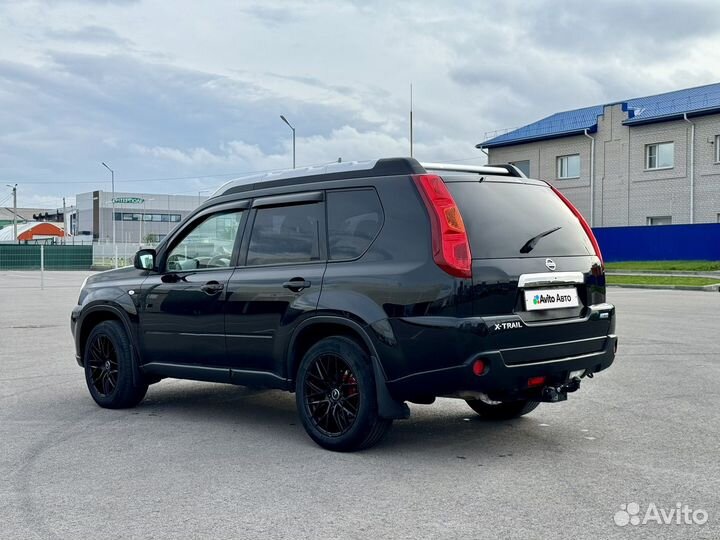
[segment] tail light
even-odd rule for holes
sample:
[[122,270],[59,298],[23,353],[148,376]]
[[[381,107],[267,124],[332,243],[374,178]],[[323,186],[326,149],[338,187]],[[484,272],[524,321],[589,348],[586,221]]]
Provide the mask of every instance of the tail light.
[[460,211],[452,196],[440,176],[429,174],[421,174],[412,175],[429,213],[431,222],[433,258],[436,264],[447,273],[456,277],[467,278],[472,278],[472,261],[470,247],[466,230]]
[[600,248],[592,229],[585,219],[576,207],[555,187],[549,184],[554,193],[560,198],[577,218],[589,239],[592,245],[596,255],[600,260],[602,266],[605,266]]

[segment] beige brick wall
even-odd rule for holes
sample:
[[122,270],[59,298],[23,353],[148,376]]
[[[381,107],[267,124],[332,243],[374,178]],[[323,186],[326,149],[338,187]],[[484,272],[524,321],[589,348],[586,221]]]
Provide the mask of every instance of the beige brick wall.
[[[598,120],[598,131],[590,136],[595,137],[595,166],[593,226],[645,225],[649,216],[671,216],[673,224],[690,223],[690,126],[684,119],[630,127],[621,123],[628,117],[621,104],[607,106]],[[591,141],[583,135],[571,136],[488,150],[490,163],[530,160],[530,176],[549,181],[562,190],[590,221],[590,157]],[[695,142],[695,176],[694,221],[698,223],[716,222],[720,213],[720,163],[716,163],[715,136],[720,134],[720,114],[691,118],[696,127]],[[645,145],[661,142],[674,142],[674,167],[663,170],[645,170]],[[563,180],[557,178],[556,164],[557,156],[580,153],[581,167],[580,178]]]

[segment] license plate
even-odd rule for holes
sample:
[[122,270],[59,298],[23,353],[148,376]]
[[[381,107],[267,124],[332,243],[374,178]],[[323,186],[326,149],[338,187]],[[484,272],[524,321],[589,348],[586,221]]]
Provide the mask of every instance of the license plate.
[[574,287],[570,288],[542,289],[524,290],[526,308],[528,311],[554,309],[577,307],[579,304],[577,289]]

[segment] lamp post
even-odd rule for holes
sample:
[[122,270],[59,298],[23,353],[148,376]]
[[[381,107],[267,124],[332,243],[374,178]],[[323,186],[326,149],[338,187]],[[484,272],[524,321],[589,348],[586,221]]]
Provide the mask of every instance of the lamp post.
[[143,199],[143,211],[141,215],[140,226],[140,233],[139,238],[140,242],[139,244],[139,248],[142,249],[143,241],[143,223],[145,220],[146,202],[149,201],[153,201],[156,199],[153,198],[149,199]]
[[114,259],[114,265],[116,269],[118,266],[117,252],[116,237],[115,211],[115,200],[114,177],[114,171],[104,162],[101,163],[106,169],[110,171],[111,175],[112,205],[112,236]]
[[17,184],[12,185],[8,184],[6,185],[12,189],[13,197],[13,241],[17,243]]
[[280,115],[281,120],[288,125],[292,131],[292,143],[293,165],[294,170],[296,166],[296,152],[295,150],[296,146],[295,142],[296,140],[296,132],[295,128],[291,125],[284,115]]

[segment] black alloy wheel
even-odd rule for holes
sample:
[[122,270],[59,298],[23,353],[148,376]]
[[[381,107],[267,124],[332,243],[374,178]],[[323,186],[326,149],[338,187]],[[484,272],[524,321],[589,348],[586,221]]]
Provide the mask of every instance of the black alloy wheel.
[[89,345],[90,356],[89,360],[89,364],[91,383],[98,394],[103,397],[110,397],[117,387],[118,377],[118,368],[117,353],[113,344],[106,335],[100,334],[95,336],[93,340]]
[[134,407],[144,398],[148,388],[148,381],[136,366],[132,344],[123,324],[116,320],[107,320],[99,323],[91,330],[85,342],[83,357],[86,382],[91,395],[97,404],[104,408],[116,409]]
[[344,434],[350,429],[357,418],[360,405],[360,393],[356,378],[346,363],[338,356],[334,354],[325,354],[315,358],[309,368],[304,382],[305,390],[305,406],[314,425],[320,432],[329,437],[336,437]]
[[327,449],[338,451],[352,451],[367,448],[377,443],[391,427],[392,420],[379,417],[374,374],[369,354],[359,341],[347,336],[331,336],[316,342],[304,355],[296,375],[296,400],[299,416],[308,435],[318,444]]

